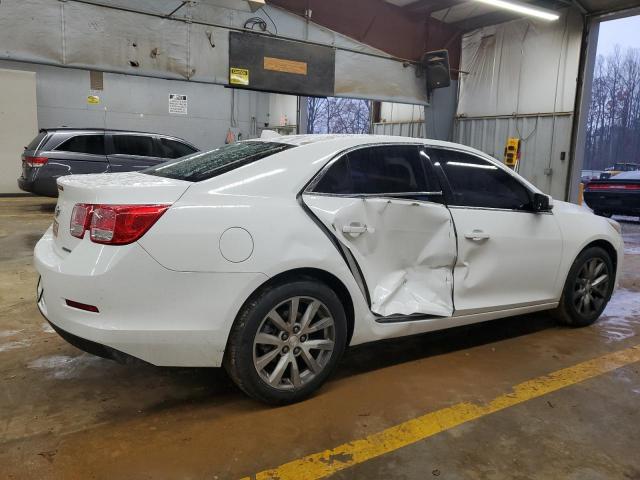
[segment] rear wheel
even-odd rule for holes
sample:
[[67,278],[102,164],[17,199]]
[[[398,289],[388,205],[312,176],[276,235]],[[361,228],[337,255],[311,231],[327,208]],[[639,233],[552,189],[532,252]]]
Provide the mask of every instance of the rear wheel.
[[261,401],[274,404],[292,403],[303,399],[318,389],[334,369],[345,348],[347,332],[345,312],[337,295],[327,285],[307,279],[266,289],[242,308],[231,331],[224,363],[226,369],[233,381],[247,394]]
[[611,296],[614,284],[615,271],[610,255],[603,249],[599,247],[590,247],[583,251],[574,262],[569,272],[565,285],[560,303],[555,312],[556,316],[561,324],[577,327],[590,325],[601,315]]

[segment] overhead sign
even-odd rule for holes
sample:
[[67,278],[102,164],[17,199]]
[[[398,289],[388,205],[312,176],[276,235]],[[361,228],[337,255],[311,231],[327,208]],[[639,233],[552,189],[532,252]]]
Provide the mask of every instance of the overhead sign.
[[229,86],[248,89],[308,96],[333,96],[335,91],[335,51],[332,47],[270,37],[266,35],[244,32],[229,32]]

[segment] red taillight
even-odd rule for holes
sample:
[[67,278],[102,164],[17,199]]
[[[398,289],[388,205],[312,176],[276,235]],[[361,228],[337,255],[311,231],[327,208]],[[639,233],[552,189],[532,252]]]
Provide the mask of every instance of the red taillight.
[[73,210],[70,229],[72,235],[78,238],[83,238],[85,230],[89,230],[91,241],[102,244],[115,245],[123,245],[131,243],[139,239],[162,215],[170,206],[166,204],[142,205],[130,205],[76,204]]
[[24,156],[23,155],[22,160],[24,164],[29,167],[40,167],[44,165],[48,162],[48,158],[46,157],[45,157]]
[[73,209],[70,224],[70,232],[72,236],[83,239],[85,230],[89,229],[91,220],[91,216],[93,209],[93,205],[87,204],[76,204]]
[[587,189],[593,191],[621,190],[640,190],[640,184],[634,184],[612,183],[602,183],[598,184],[594,183],[587,184]]

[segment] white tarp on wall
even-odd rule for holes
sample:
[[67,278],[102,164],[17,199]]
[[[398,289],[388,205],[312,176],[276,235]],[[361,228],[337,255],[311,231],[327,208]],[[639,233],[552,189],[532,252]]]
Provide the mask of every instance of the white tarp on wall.
[[546,22],[526,19],[478,29],[464,36],[462,42],[461,70],[469,73],[460,75],[460,96],[457,113],[469,117],[481,117],[503,115],[515,115],[574,111],[574,106],[582,30],[582,21],[578,13],[569,10],[557,22]]

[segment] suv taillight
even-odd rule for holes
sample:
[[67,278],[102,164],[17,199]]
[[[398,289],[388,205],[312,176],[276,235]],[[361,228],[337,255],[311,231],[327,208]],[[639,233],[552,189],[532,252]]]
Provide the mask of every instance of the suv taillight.
[[23,156],[22,159],[23,163],[27,165],[26,166],[34,168],[35,167],[40,167],[44,165],[48,162],[48,158],[46,157]]
[[131,243],[139,239],[162,215],[170,206],[166,204],[142,205],[102,205],[76,204],[72,213],[70,229],[72,235],[78,238],[83,238],[85,230],[89,230],[91,241],[102,244],[115,245],[123,245]]

